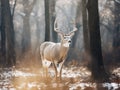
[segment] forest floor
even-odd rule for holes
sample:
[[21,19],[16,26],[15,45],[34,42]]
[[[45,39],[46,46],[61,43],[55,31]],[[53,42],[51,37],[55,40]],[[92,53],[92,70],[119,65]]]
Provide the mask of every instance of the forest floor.
[[113,82],[107,83],[96,83],[88,81],[90,80],[91,73],[87,68],[83,67],[78,67],[72,66],[70,67],[65,67],[63,68],[62,77],[62,81],[55,81],[54,76],[54,72],[53,68],[49,68],[49,71],[50,77],[46,78],[43,75],[42,70],[41,68],[37,69],[33,68],[0,68],[0,90],[120,90],[120,68],[117,68],[112,71],[113,76],[111,77],[111,81]]

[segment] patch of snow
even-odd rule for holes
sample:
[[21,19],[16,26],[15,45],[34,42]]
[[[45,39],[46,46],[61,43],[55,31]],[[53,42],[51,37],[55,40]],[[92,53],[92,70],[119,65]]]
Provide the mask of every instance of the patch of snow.
[[63,68],[62,77],[74,78],[79,77],[84,77],[82,76],[87,77],[91,75],[91,74],[87,69],[82,67],[82,68],[73,67],[71,68],[67,69],[69,68]]
[[105,83],[104,82],[103,87],[108,87],[108,90],[117,90],[115,89],[119,88],[120,84],[114,83]]
[[114,69],[112,73],[120,77],[120,73],[117,72],[120,72],[120,68],[116,68],[118,69]]
[[[23,90],[26,88],[30,89],[35,88],[39,90],[42,88],[60,88],[66,86],[70,89],[68,90],[83,90],[87,88],[97,88],[97,84],[95,83],[87,82],[89,83],[83,83],[82,80],[84,81],[84,79],[88,78],[91,74],[86,68],[82,67],[65,67],[63,68],[62,77],[67,79],[65,79],[65,82],[60,83],[52,81],[48,82],[49,83],[44,82],[44,79],[41,79],[41,77],[43,73],[41,72],[42,70],[40,69],[39,73],[30,72],[30,68],[29,70],[24,69],[26,70],[18,70],[10,71],[12,70],[8,71],[9,70],[5,71],[3,70],[0,74],[0,90],[20,90],[18,89]],[[120,84],[114,83],[104,83],[101,85],[100,83],[101,88],[102,87],[108,88],[108,90],[115,90],[119,88],[120,86]],[[55,72],[53,68],[49,68],[49,74],[52,76],[54,76],[55,74]],[[113,70],[113,73],[117,73],[115,74],[119,75],[120,68],[116,68],[118,69]],[[14,82],[12,81],[14,78],[16,85],[14,88]],[[14,75],[14,77],[12,80],[12,75]],[[52,78],[54,77],[52,77],[50,77]],[[25,77],[25,81],[24,79]],[[35,81],[34,79],[35,77]],[[22,79],[24,80],[21,80]],[[36,81],[37,80],[39,81]]]
[[20,71],[17,70],[14,72],[15,76],[15,77],[24,76],[22,77],[32,76],[36,76],[36,74],[28,73],[27,73]]
[[36,85],[36,82],[31,82],[33,83],[28,83],[28,86],[29,88],[36,87],[37,83]]
[[96,83],[83,83],[79,82],[75,84],[71,84],[70,86],[70,90],[76,90],[79,86],[81,89],[79,90],[84,90],[86,86],[87,87],[91,87],[95,88],[96,87]]

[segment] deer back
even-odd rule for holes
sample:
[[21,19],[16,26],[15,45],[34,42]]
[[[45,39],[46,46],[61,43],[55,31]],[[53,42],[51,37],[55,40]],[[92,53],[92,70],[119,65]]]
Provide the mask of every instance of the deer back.
[[43,58],[44,59],[46,59],[50,61],[57,59],[55,60],[59,60],[60,56],[60,47],[61,47],[60,43],[49,42],[45,42],[41,44],[40,49],[40,53]]

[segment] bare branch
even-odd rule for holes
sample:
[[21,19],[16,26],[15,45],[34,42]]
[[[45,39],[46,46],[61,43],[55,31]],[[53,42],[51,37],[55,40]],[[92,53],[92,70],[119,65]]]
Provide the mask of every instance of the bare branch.
[[12,20],[14,16],[15,9],[17,2],[17,0],[14,1],[14,2],[12,14]]

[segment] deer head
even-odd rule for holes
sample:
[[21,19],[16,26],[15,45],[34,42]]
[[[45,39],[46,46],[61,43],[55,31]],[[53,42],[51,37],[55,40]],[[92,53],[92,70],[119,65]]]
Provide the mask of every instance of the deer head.
[[65,47],[69,47],[69,46],[71,43],[72,36],[76,33],[74,32],[78,30],[77,29],[75,26],[75,22],[74,24],[73,31],[72,31],[67,34],[64,33],[57,28],[57,20],[55,20],[54,25],[54,31],[57,32],[61,39],[61,45],[63,45]]

